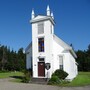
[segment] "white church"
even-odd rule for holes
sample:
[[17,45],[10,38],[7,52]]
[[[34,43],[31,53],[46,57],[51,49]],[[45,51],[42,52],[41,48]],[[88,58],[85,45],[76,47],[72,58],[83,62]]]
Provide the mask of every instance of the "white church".
[[[77,64],[75,60],[77,57],[77,56],[72,48],[72,47],[67,44],[62,40],[54,34],[54,29],[55,23],[53,13],[52,14],[48,5],[47,7],[46,13],[45,17],[44,15],[39,15],[35,16],[34,10],[32,10],[31,18],[30,22],[32,26],[32,42],[27,46],[26,51],[26,67],[27,69],[31,69],[32,67],[32,75],[33,73],[32,77],[35,78],[51,78],[51,76],[54,72],[55,70],[60,69],[61,69],[67,72],[68,74],[67,78],[65,78],[71,80],[77,76],[78,72],[77,68]],[[47,64],[47,69],[46,67]]]

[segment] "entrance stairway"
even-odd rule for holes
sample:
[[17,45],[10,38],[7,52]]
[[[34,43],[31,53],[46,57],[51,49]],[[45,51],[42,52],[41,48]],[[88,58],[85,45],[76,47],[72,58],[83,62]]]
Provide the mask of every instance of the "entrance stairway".
[[45,84],[46,85],[47,84],[49,79],[43,78],[32,78],[30,82],[30,83],[39,84]]

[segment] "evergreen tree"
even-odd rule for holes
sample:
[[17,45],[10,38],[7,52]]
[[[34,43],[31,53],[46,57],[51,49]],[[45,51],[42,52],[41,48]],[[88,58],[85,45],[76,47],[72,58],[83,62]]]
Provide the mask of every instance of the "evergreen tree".
[[77,60],[76,58],[78,65],[79,63],[78,67],[79,71],[90,71],[90,45],[89,45],[87,50],[85,51],[86,50],[83,51],[79,50],[76,52],[77,56]]
[[25,69],[25,54],[23,53],[24,49],[22,48],[21,47],[18,51],[18,58],[19,66],[20,70],[21,70]]
[[9,70],[10,71],[15,70],[19,71],[25,69],[25,54],[23,52],[23,48],[21,48],[17,51],[19,52],[17,52],[12,49],[12,51],[10,51],[10,47],[7,48],[7,46],[1,45],[0,46],[0,70]]

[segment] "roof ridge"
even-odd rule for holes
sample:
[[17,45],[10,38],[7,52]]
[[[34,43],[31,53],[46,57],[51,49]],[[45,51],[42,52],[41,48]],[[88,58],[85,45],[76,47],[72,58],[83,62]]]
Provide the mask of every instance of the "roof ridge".
[[[53,36],[55,37],[54,40],[55,38],[59,41],[56,43],[60,43],[60,46],[61,44],[63,48],[68,49],[72,49],[72,47],[65,42],[60,38],[54,34]],[[67,46],[69,48],[64,47]],[[62,44],[60,42],[61,40]],[[63,43],[64,45],[65,46],[62,45]]]
[[54,34],[53,37],[54,35],[54,40],[66,50],[64,51],[68,50],[71,51],[71,52],[76,59],[77,57],[77,56],[74,51],[72,47],[65,42],[57,36]]

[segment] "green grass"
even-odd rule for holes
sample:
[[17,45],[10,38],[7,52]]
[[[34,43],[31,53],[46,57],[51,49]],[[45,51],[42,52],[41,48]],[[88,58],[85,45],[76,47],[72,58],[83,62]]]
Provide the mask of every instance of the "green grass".
[[21,72],[0,72],[0,79],[5,78],[14,77],[15,76],[20,77],[18,76],[23,76],[23,73]]
[[26,73],[25,75],[23,71],[23,73],[21,72],[7,72],[3,71],[5,72],[1,71],[0,72],[0,79],[8,78],[12,78],[10,79],[9,80],[9,81],[21,83],[22,82],[29,82],[30,78],[28,75],[32,74],[30,72],[26,72]]
[[24,75],[22,72],[0,72],[0,79],[8,78],[12,77],[13,79],[9,81],[16,82],[20,82],[18,83],[22,82],[22,79]]
[[[71,82],[63,82],[60,84],[57,85],[61,86],[81,86],[90,85],[90,72],[79,72],[78,76]],[[14,78],[14,79],[10,81],[17,82],[21,82],[22,81],[22,77],[25,75],[21,72],[0,72],[0,79],[12,77]]]
[[79,72],[78,76],[71,82],[67,83],[64,82],[58,86],[81,86],[90,85],[90,72]]

